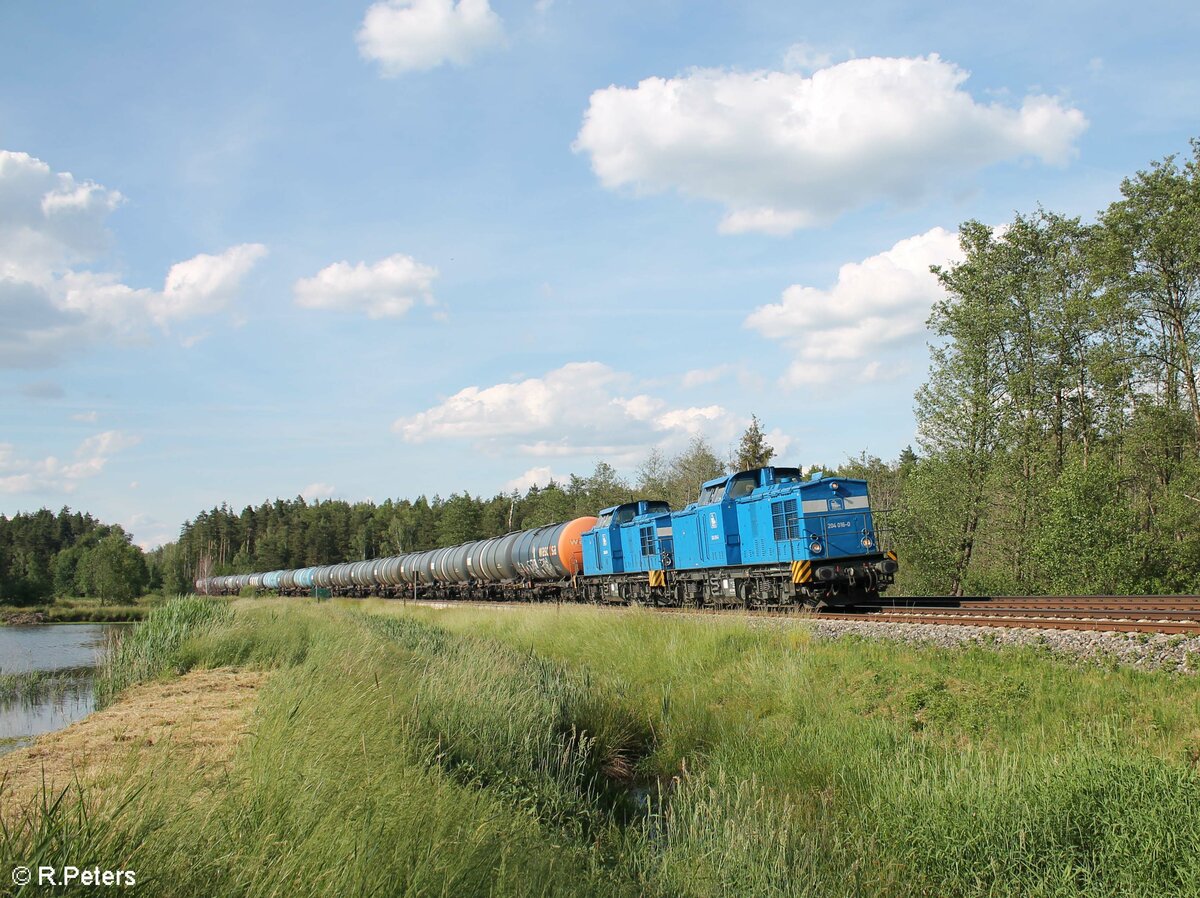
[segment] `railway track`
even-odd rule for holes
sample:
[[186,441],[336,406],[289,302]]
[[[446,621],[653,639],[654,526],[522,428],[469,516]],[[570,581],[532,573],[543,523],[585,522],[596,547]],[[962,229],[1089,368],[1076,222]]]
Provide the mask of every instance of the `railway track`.
[[1200,635],[1200,597],[1194,596],[1075,596],[1071,597],[996,597],[955,599],[947,597],[920,597],[875,605],[853,614],[821,614],[822,619],[867,620],[884,623],[919,623],[979,626]]
[[[826,620],[879,623],[952,625],[1009,628],[1151,633],[1191,636],[1200,636],[1200,596],[1138,596],[1106,597],[987,597],[983,598],[913,597],[861,607],[852,612],[834,611],[802,612],[798,615],[815,621]],[[781,611],[732,608],[687,608],[672,607],[659,609],[679,613],[731,613],[756,616],[781,617]],[[512,603],[434,601],[418,603],[444,607],[468,604],[483,607],[512,607]]]

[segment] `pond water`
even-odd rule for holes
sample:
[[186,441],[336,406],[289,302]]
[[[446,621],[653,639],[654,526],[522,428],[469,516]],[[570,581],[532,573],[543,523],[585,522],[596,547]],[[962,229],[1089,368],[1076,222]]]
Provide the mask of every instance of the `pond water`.
[[94,669],[110,636],[128,626],[117,624],[61,624],[6,627],[0,627],[0,754],[28,744],[38,735],[59,729],[87,715],[94,708],[93,685]]

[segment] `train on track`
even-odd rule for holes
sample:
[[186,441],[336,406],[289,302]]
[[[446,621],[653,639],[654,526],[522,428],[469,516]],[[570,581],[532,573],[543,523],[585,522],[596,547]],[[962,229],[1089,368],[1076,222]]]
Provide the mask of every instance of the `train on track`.
[[873,601],[893,581],[898,566],[895,554],[880,547],[866,481],[814,474],[806,479],[796,467],[763,467],[723,476],[704,483],[697,501],[675,512],[663,501],[639,500],[615,506],[586,517],[450,547],[367,560],[289,570],[198,578],[194,585],[201,594],[236,595],[247,589],[274,591],[282,595],[380,596],[431,599],[559,601],[692,607],[782,608],[795,606],[838,607]]

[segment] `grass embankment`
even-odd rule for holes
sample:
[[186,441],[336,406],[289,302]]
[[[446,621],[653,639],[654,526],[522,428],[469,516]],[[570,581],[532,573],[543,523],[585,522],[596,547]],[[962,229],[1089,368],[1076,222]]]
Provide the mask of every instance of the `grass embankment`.
[[221,778],[201,780],[183,764],[131,775],[117,801],[69,795],[9,829],[0,848],[0,864],[93,863],[138,871],[138,890],[147,894],[496,895],[1200,895],[1200,682],[1168,675],[1078,670],[1033,654],[924,650],[862,642],[810,643],[801,627],[754,629],[739,621],[666,619],[652,614],[597,614],[586,609],[434,612],[373,603],[363,609],[262,601],[225,606],[194,599],[170,603],[127,638],[102,675],[105,701],[126,684],[196,668],[234,666],[281,670],[262,689],[250,732]]
[[166,601],[163,595],[148,594],[126,604],[103,603],[100,599],[87,597],[59,597],[38,605],[22,606],[0,603],[0,624],[15,623],[72,623],[76,622],[119,623],[143,620],[150,609]]

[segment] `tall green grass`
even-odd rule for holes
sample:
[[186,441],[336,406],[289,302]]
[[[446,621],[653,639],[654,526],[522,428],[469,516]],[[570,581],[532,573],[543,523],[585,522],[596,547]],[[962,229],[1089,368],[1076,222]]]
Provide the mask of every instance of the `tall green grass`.
[[1194,747],[1200,736],[1200,681],[1179,675],[1079,669],[1030,652],[924,650],[860,640],[814,643],[803,628],[756,629],[737,621],[664,620],[651,614],[602,615],[582,609],[492,615],[467,610],[409,611],[465,635],[485,634],[585,671],[601,691],[644,720],[656,738],[643,763],[668,792],[646,837],[629,854],[642,877],[673,894],[1200,895],[1200,789]]
[[103,708],[128,686],[165,674],[181,672],[176,654],[185,640],[232,620],[232,613],[225,603],[207,598],[191,596],[175,598],[151,610],[144,621],[128,632],[114,636],[98,670],[95,686],[97,708]]
[[[428,646],[338,615],[240,609],[221,625],[195,627],[147,669],[217,666],[248,659],[281,669],[262,694],[250,733],[231,768],[215,783],[168,760],[130,778],[124,799],[90,808],[85,796],[51,797],[45,813],[26,820],[6,835],[3,862],[35,864],[73,856],[108,859],[139,871],[138,891],[164,895],[635,895],[634,882],[603,864],[591,839],[604,839],[602,810],[586,841],[579,838],[579,813],[591,813],[587,797],[572,795],[572,787],[587,780],[588,741],[561,739],[561,726],[547,727],[535,714],[555,699],[533,694],[481,712],[466,692],[431,686],[422,673],[453,675],[455,665]],[[479,659],[497,672],[521,672],[521,657],[500,648],[494,657]],[[492,748],[503,748],[509,754],[493,758]],[[529,685],[542,675],[530,668]],[[562,688],[549,677],[550,693]]]
[[83,857],[138,870],[138,891],[153,895],[255,895],[1048,896],[1200,896],[1200,781],[1189,746],[1200,734],[1196,680],[1162,675],[1078,670],[1031,653],[945,652],[859,642],[817,643],[802,628],[754,629],[742,623],[548,609],[433,612],[380,604],[345,607],[258,601],[232,605],[180,603],[116,649],[127,682],[200,667],[239,665],[275,669],[234,760],[221,770],[195,772],[164,754],[103,801],[71,791],[8,830],[0,847],[0,864]]

